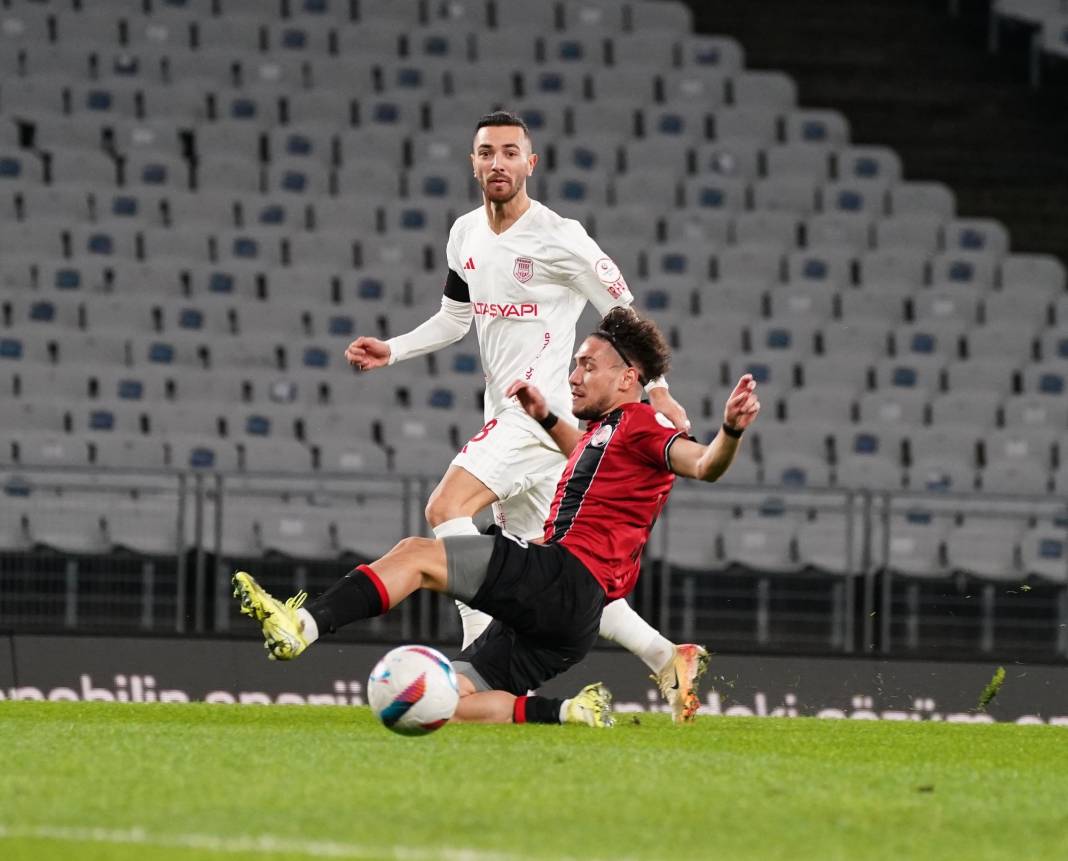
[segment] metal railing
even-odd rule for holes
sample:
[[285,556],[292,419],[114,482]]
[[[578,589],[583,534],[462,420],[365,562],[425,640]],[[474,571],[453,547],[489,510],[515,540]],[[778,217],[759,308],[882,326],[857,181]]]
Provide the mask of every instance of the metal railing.
[[[1012,519],[1024,527],[1063,516],[1066,504],[1059,498],[730,485],[679,485],[649,541],[644,574],[632,599],[643,616],[671,635],[732,647],[902,654],[951,648],[962,653],[987,654],[1022,643],[1029,657],[1068,656],[1068,561],[1060,581],[1023,581],[1023,572],[1006,570],[1004,578],[982,580],[963,572],[907,576],[895,571],[893,545],[899,517],[918,510],[944,519]],[[364,474],[165,472],[111,470],[74,474],[67,470],[36,469],[8,477],[0,503],[0,527],[9,536],[12,518],[25,520],[28,546],[0,550],[0,627],[73,630],[102,629],[200,634],[229,632],[236,617],[228,579],[235,566],[248,565],[278,593],[323,589],[346,569],[342,565],[375,558],[402,536],[429,534],[421,511],[437,477]],[[389,616],[360,627],[360,636],[429,640],[454,638],[458,629],[452,605],[424,592]],[[263,512],[287,510],[328,527],[329,540],[314,554],[292,556],[273,552],[256,533]],[[70,541],[36,541],[33,524],[73,511],[99,516],[102,540],[93,550]],[[730,554],[728,531],[762,527],[795,534],[779,564],[765,564],[760,553]],[[154,511],[157,524],[171,520],[173,549],[155,541],[153,552],[116,548],[124,522]],[[796,535],[812,521],[834,523],[842,530],[825,566],[802,547]],[[1009,610],[1022,611],[1017,638],[997,633]],[[1015,594],[1004,611],[1003,591]],[[1064,540],[1068,547],[1068,518],[1063,519]]]

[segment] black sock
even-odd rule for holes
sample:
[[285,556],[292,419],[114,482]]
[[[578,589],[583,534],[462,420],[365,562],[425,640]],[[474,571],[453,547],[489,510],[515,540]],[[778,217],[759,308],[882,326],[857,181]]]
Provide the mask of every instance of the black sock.
[[561,723],[560,712],[564,700],[532,695],[517,697],[513,709],[513,723],[540,723],[557,724]]
[[367,565],[360,565],[339,580],[324,593],[306,604],[305,608],[315,621],[320,633],[334,632],[341,627],[355,621],[381,615],[389,609],[388,593],[377,574]]

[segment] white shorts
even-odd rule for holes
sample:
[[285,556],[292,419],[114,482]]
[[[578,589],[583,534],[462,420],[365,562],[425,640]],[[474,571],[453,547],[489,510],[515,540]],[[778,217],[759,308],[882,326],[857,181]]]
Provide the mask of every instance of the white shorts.
[[493,491],[499,501],[492,504],[496,524],[516,536],[528,540],[541,538],[544,533],[544,524],[566,459],[529,417],[517,411],[507,410],[488,421],[481,430],[472,437],[451,462],[474,476]]

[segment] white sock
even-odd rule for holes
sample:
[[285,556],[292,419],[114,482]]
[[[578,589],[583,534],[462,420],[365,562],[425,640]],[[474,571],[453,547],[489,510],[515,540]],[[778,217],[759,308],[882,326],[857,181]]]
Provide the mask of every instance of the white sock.
[[[455,602],[460,613],[463,632],[462,649],[466,648],[479,637],[492,621],[492,617],[468,606],[457,599]],[[433,528],[434,536],[439,539],[448,537],[464,535],[476,535],[480,534],[471,517],[457,517],[444,522]]]
[[654,672],[658,673],[674,658],[675,646],[638,615],[636,611],[623,599],[616,599],[604,607],[600,623],[600,635],[622,646],[639,658]]
[[564,699],[561,705],[559,713],[559,720],[560,724],[566,723],[567,710],[570,703],[571,699]]
[[432,527],[435,537],[439,539],[449,537],[463,535],[479,535],[479,531],[471,517],[458,517],[445,521],[436,526]]
[[315,620],[309,612],[309,611],[300,607],[297,611],[297,616],[302,624],[302,633],[306,641],[309,645],[314,642],[319,638],[319,632],[317,624]]

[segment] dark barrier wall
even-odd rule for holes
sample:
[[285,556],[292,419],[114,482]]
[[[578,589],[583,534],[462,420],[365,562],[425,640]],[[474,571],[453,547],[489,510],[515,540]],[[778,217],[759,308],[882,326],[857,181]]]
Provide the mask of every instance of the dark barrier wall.
[[[249,640],[157,639],[28,636],[0,637],[0,699],[143,701],[363,705],[365,681],[372,666],[388,647],[382,645],[320,644],[295,663],[268,662],[260,644]],[[715,656],[703,694],[704,712],[710,714],[864,719],[1040,722],[1068,725],[1068,666],[1008,665],[1002,690],[985,713],[977,711],[978,699],[997,668],[995,664],[884,661],[843,658]],[[660,709],[661,701],[642,664],[629,655],[616,651],[599,651],[545,688],[544,693],[565,696],[592,680],[602,680],[614,691],[618,712]]]
[[10,637],[0,635],[0,694],[7,695],[11,687],[15,684],[13,659],[12,652],[12,643]]

